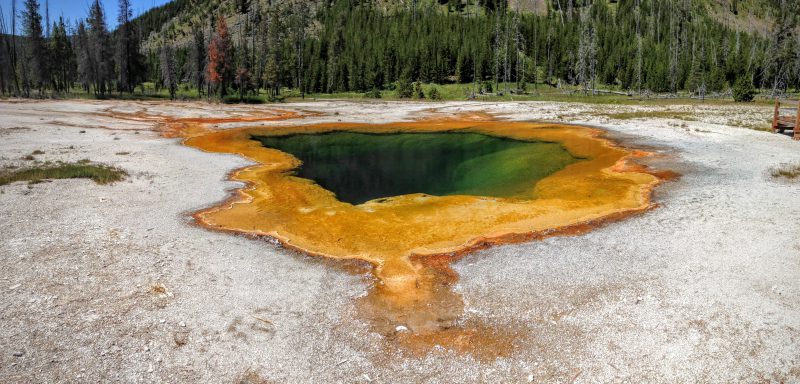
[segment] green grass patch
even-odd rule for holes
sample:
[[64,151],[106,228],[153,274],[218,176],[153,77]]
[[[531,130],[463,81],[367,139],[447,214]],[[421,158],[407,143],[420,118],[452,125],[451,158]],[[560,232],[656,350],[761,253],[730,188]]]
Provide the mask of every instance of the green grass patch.
[[783,165],[772,169],[771,172],[772,177],[777,178],[785,178],[790,180],[794,180],[800,178],[800,164],[791,164],[789,165]]
[[[737,105],[730,96],[710,97],[703,100],[690,97],[689,93],[683,91],[675,95],[661,95],[653,94],[633,95],[601,93],[593,94],[583,91],[579,86],[564,84],[559,88],[545,83],[527,84],[523,92],[514,92],[517,87],[515,83],[505,83],[495,84],[490,80],[493,89],[492,93],[480,94],[481,84],[463,83],[449,83],[445,84],[423,83],[422,88],[425,94],[424,100],[431,100],[430,94],[435,87],[437,96],[446,101],[466,101],[474,94],[474,101],[496,102],[509,101],[538,101],[569,102],[605,105]],[[222,101],[215,95],[210,96],[202,94],[186,82],[177,87],[176,100],[186,100],[222,102],[230,104],[245,103],[255,104],[302,100],[300,89],[283,87],[278,97],[270,98],[263,89],[240,100],[237,93],[232,89]],[[68,99],[105,99],[147,101],[169,101],[169,91],[151,82],[141,84],[131,93],[111,92],[101,96],[75,87],[64,93],[47,93],[37,96],[41,98]],[[365,100],[372,99],[365,90],[334,93],[307,93],[304,98],[325,100],[334,99]],[[388,84],[386,89],[378,89],[383,100],[420,100],[418,99],[400,99],[393,84]],[[755,101],[751,104],[770,106],[775,102],[763,92],[756,95]],[[599,85],[598,88],[625,93],[627,91],[615,85]],[[798,95],[798,90],[793,90],[787,97],[795,99]]]
[[98,164],[93,164],[87,160],[82,160],[76,163],[67,163],[45,164],[38,165],[8,172],[0,173],[0,186],[19,181],[27,181],[32,184],[41,182],[50,179],[67,179],[84,178],[91,179],[98,184],[108,184],[123,180],[128,175],[125,171],[115,167]]
[[[426,83],[421,86],[425,94],[425,100],[430,100],[429,95],[434,86],[442,100],[457,101],[465,101],[474,92],[476,101],[496,102],[507,101],[537,101],[570,102],[587,104],[610,105],[626,105],[659,106],[684,105],[743,105],[733,101],[731,97],[698,99],[690,97],[688,93],[682,92],[674,97],[666,97],[662,98],[655,95],[634,95],[630,96],[617,94],[599,93],[594,95],[585,93],[578,86],[564,85],[560,88],[546,84],[528,84],[524,93],[505,93],[506,88],[510,91],[516,88],[516,83],[493,85],[493,93],[479,94],[480,85],[451,83],[443,84]],[[328,93],[310,93],[306,95],[306,99],[318,99],[322,100],[335,99],[368,99],[363,92],[352,92]],[[419,101],[419,99],[399,99],[395,89],[381,89],[381,93],[384,100],[414,100]],[[286,97],[286,101],[300,101],[299,94],[288,89],[284,89],[281,94]],[[748,105],[772,105],[775,101],[758,96],[755,101]],[[616,91],[624,91],[616,87],[603,87]]]
[[260,95],[248,95],[241,97],[238,95],[228,95],[222,100],[226,104],[240,104],[238,103],[247,104],[263,104],[268,102],[267,97]]

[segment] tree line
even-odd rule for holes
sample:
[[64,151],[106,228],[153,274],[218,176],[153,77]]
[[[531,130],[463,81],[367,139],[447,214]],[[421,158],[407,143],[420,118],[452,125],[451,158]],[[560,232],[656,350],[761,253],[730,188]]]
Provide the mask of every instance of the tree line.
[[43,25],[38,0],[23,0],[21,8],[12,0],[11,21],[0,18],[0,93],[26,97],[67,96],[78,91],[101,97],[130,94],[150,83],[175,98],[180,88],[194,90],[198,96],[243,98],[263,93],[275,99],[287,88],[304,93],[366,92],[378,96],[382,90],[396,90],[399,96],[412,96],[414,83],[462,83],[472,93],[525,93],[541,84],[577,86],[589,94],[603,88],[632,93],[690,93],[694,95],[728,91],[736,87],[758,87],[774,95],[800,88],[800,1],[771,0],[774,11],[764,24],[744,30],[732,28],[710,17],[699,2],[688,0],[620,0],[616,2],[585,0],[548,0],[546,13],[523,12],[502,0],[441,0],[386,7],[372,0],[286,1],[235,0],[219,5],[211,0],[213,13],[191,15],[192,8],[202,9],[202,0],[177,0],[133,19],[130,0],[119,0],[119,15],[116,29],[110,31],[101,2],[93,0],[86,18],[70,25],[62,19]]

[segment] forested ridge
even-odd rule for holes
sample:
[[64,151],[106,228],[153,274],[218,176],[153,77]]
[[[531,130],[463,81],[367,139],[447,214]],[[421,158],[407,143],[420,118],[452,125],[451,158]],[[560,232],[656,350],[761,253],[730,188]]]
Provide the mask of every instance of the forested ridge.
[[793,0],[732,1],[721,11],[734,15],[758,9],[760,23],[735,27],[712,16],[703,0],[551,0],[536,3],[539,9],[522,6],[525,1],[475,0],[406,1],[334,0],[321,2],[296,0],[177,0],[133,18],[130,0],[119,0],[120,16],[113,31],[98,0],[93,1],[86,19],[71,24],[59,18],[49,26],[39,12],[39,0],[11,1],[16,22],[0,19],[0,93],[26,97],[66,97],[77,94],[110,97],[160,92],[176,97],[181,92],[197,97],[244,99],[260,95],[277,100],[284,94],[359,92],[376,98],[389,93],[398,97],[438,97],[438,92],[427,84],[463,83],[464,98],[486,93],[515,94],[534,92],[539,86],[570,87],[588,95],[611,90],[628,94],[682,94],[699,97],[711,94],[732,94],[736,99],[750,100],[758,87],[764,94],[777,95],[800,88],[800,2]]

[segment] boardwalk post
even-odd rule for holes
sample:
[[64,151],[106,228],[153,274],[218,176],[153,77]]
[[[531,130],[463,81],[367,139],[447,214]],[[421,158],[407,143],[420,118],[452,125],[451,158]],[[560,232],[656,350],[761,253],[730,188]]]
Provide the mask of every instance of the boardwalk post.
[[778,126],[779,112],[779,100],[776,96],[775,101],[774,114],[772,126],[772,133],[777,133]]
[[799,141],[800,141],[800,102],[799,100],[796,112],[796,118],[794,127],[793,132],[793,139]]

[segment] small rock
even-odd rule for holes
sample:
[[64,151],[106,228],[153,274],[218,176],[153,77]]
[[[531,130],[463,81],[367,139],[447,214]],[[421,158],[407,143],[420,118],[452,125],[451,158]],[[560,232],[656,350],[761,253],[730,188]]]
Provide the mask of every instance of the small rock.
[[22,284],[17,284],[15,285],[14,285],[10,287],[9,286],[9,290],[14,290],[20,287],[21,285]]
[[159,322],[162,324],[163,324],[167,321],[165,319],[161,319]]
[[150,349],[149,346],[145,346],[144,349],[145,352],[149,352]]
[[407,332],[408,330],[407,326],[399,325],[395,328],[396,332]]
[[177,332],[173,334],[173,339],[176,345],[178,346],[182,346],[187,344],[188,342],[188,338],[189,332]]
[[637,297],[635,303],[635,304],[639,304],[642,300],[642,297]]
[[154,368],[152,364],[150,364],[147,371],[148,373],[152,373],[154,370]]
[[183,321],[182,321],[178,324],[182,327],[186,327],[186,323]]
[[11,354],[15,357],[21,357],[25,355],[25,352],[23,351],[16,351]]

